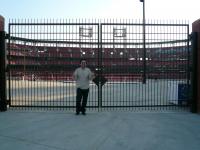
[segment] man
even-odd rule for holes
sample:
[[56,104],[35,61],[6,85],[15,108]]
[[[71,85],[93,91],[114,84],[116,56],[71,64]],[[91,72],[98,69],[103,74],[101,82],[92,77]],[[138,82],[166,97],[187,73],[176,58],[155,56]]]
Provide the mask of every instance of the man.
[[82,59],[80,62],[80,67],[76,69],[73,75],[74,79],[76,82],[77,91],[75,92],[77,92],[76,99],[76,115],[80,115],[79,114],[81,111],[84,116],[86,111],[86,110],[85,106],[86,108],[87,101],[89,90],[89,84],[90,80],[94,79],[93,78],[93,74],[90,69],[86,67],[87,64],[86,59]]

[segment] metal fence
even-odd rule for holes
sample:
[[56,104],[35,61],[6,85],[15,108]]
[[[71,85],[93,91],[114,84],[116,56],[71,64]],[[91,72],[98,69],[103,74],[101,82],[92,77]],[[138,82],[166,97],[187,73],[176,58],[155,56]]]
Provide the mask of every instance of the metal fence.
[[[113,109],[123,109],[132,110],[141,109],[152,110],[187,109],[190,104],[190,59],[191,51],[189,37],[189,25],[183,22],[169,23],[162,23],[158,21],[147,21],[145,25],[145,49],[143,46],[143,25],[140,21],[126,20],[43,20],[11,20],[9,24],[9,38],[7,46],[8,52],[8,98],[10,107],[17,107],[20,109],[40,108],[39,107],[50,109],[50,108],[67,109],[75,108],[76,94],[76,90],[75,83],[72,78],[73,71],[79,66],[79,59],[86,58],[88,62],[88,66],[99,78],[98,83],[91,82],[87,107],[94,110]],[[106,79],[106,83],[101,82],[104,77]]]

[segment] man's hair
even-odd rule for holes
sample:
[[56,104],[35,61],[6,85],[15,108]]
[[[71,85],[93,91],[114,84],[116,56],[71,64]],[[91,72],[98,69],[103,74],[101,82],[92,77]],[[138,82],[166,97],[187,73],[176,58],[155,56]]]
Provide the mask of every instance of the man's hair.
[[82,61],[86,61],[87,64],[87,60],[83,58],[80,60],[80,65]]

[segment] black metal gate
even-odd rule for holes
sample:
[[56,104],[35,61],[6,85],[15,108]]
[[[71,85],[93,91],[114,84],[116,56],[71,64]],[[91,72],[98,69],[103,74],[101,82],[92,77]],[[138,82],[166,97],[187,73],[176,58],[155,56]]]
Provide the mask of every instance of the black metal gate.
[[88,108],[95,109],[121,108],[131,110],[138,108],[147,109],[171,109],[188,108],[190,101],[190,55],[189,24],[162,24],[158,22],[153,22],[145,24],[146,33],[145,48],[143,45],[143,23],[134,23],[128,20],[119,23],[115,22],[90,20],[88,21],[77,21],[63,20],[57,21],[51,20],[47,21],[29,20],[23,20],[21,21],[12,21],[9,25],[9,38],[7,47],[8,51],[8,66],[9,70],[8,79],[8,98],[10,107],[17,107],[24,109],[36,107],[56,108],[63,109],[75,108],[76,87],[72,77],[73,72],[79,65],[80,58],[87,58],[88,66],[96,75],[98,83],[91,82],[88,103]]

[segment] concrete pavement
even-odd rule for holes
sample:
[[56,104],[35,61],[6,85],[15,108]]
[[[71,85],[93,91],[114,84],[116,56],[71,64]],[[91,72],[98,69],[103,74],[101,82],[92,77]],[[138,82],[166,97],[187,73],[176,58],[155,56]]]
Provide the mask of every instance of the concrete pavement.
[[10,110],[6,112],[0,112],[0,150],[200,150],[200,115],[187,112],[122,112],[118,111],[108,112],[90,112],[85,116],[81,115],[77,116],[72,112],[58,111],[18,111]]

